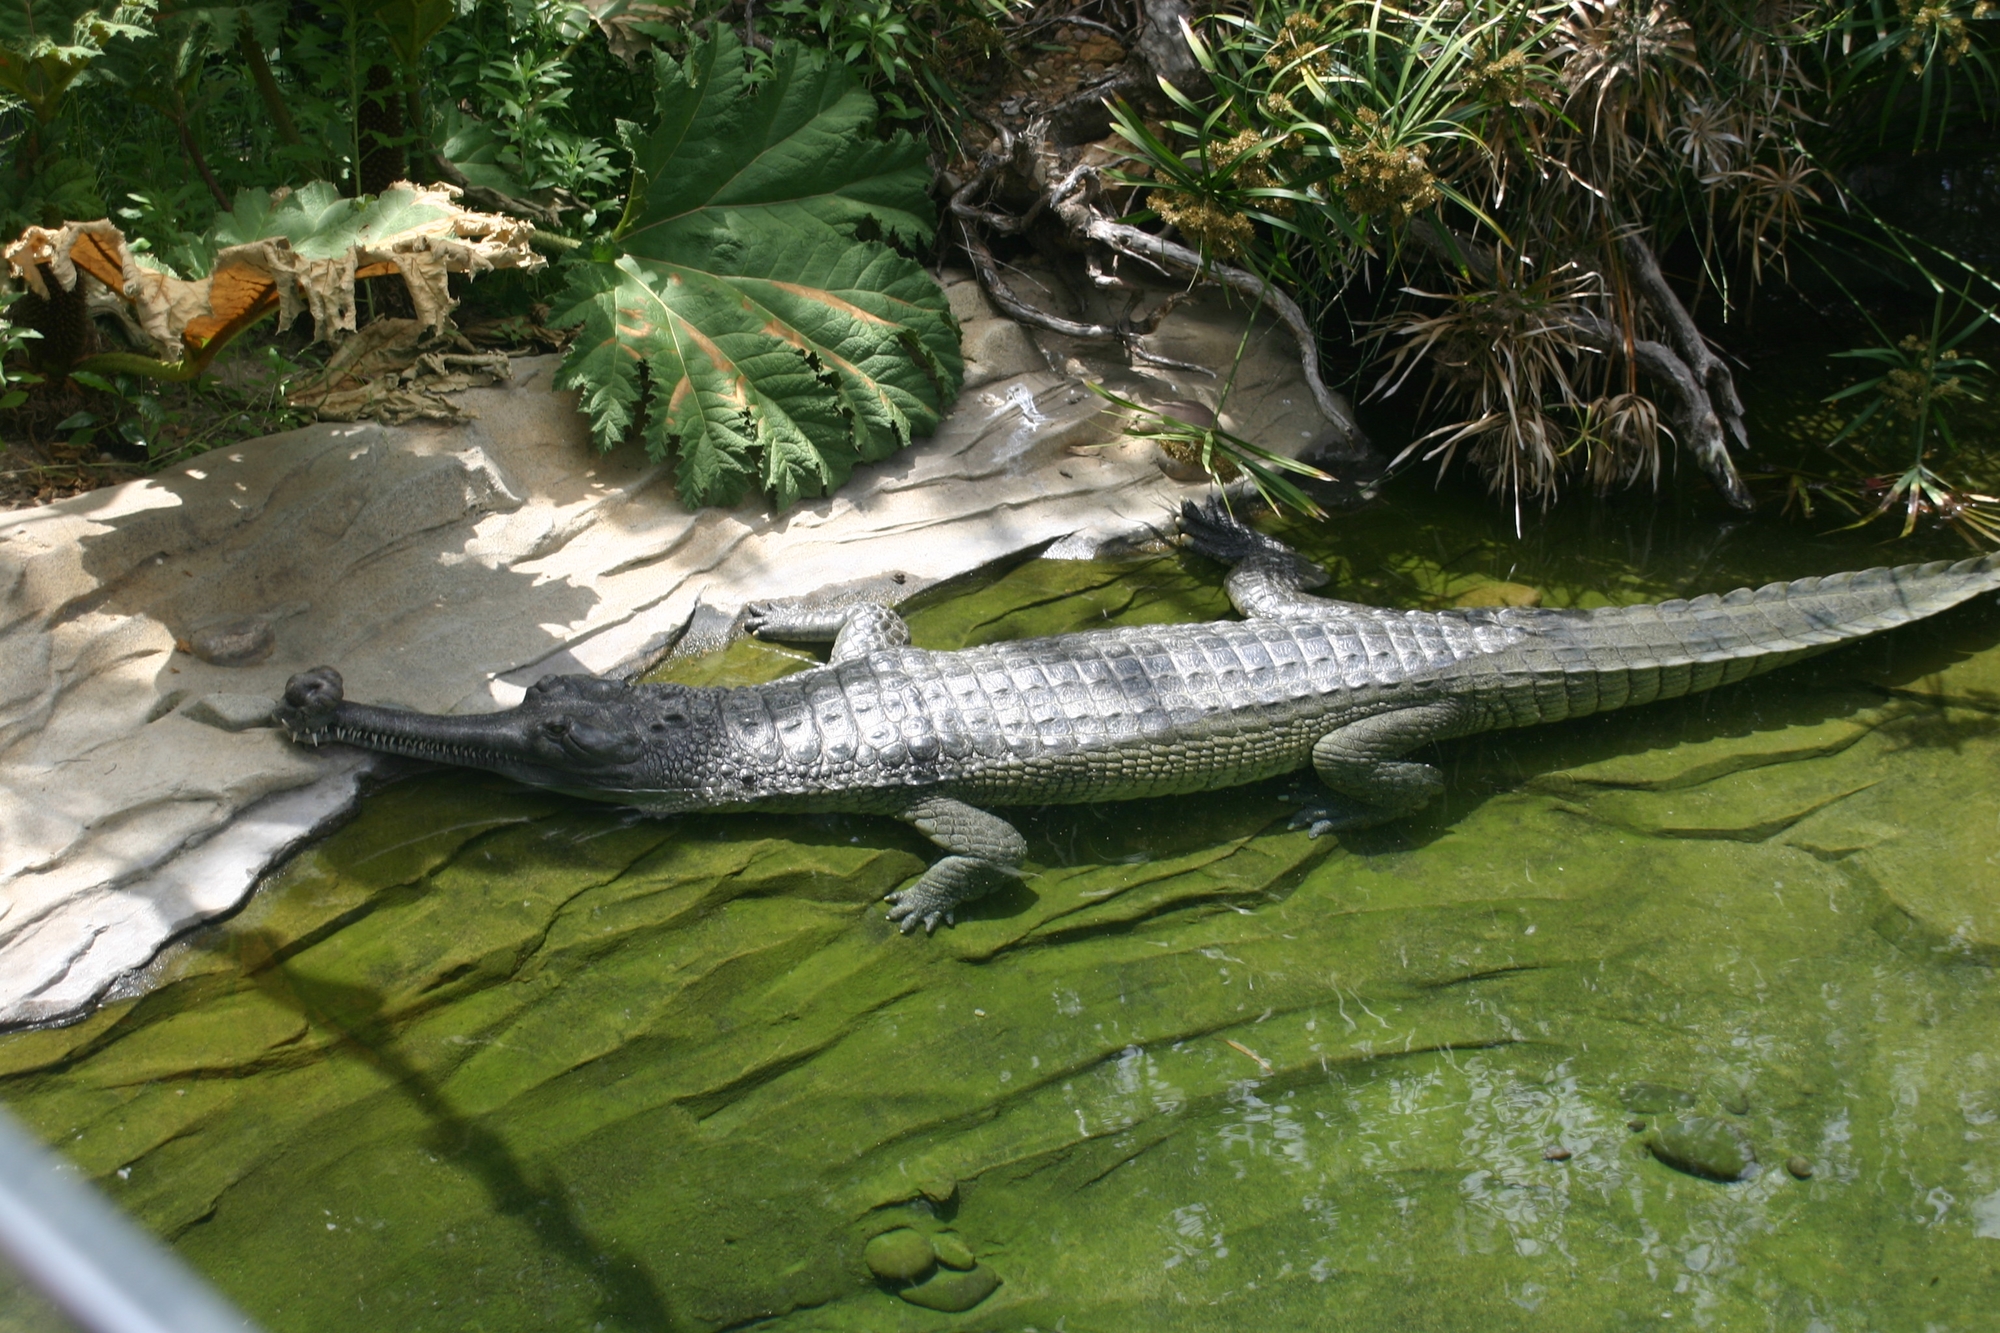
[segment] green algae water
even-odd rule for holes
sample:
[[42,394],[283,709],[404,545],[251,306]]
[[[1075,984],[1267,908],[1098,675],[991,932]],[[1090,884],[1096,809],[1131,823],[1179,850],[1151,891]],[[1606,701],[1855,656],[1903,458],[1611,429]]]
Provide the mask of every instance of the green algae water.
[[[1018,811],[1033,874],[929,939],[894,934],[878,901],[936,853],[895,821],[844,817],[643,818],[464,773],[431,773],[381,789],[351,824],[280,871],[240,915],[180,946],[158,966],[159,987],[67,1028],[0,1039],[0,1097],[271,1330],[885,1330],[1758,1329],[1829,1332],[1990,1329],[2000,1283],[2000,612],[1988,598],[1934,621],[1700,698],[1442,746],[1448,796],[1402,824],[1318,841],[1287,829],[1289,782],[1169,801]],[[1414,487],[1297,540],[1334,569],[1340,596],[1429,607],[1524,584],[1555,606],[1639,601],[1959,552],[1763,523],[1732,528],[1698,505],[1579,505],[1516,540],[1490,505]],[[1031,561],[931,597],[910,616],[918,644],[938,648],[1102,625],[1226,616],[1218,566],[1166,553],[1109,565]],[[670,670],[685,682],[767,679],[813,660],[786,648],[743,643]]]

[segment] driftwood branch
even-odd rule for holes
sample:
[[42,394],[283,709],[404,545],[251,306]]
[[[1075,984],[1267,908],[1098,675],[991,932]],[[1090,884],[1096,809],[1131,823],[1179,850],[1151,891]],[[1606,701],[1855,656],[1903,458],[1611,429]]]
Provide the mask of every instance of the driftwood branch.
[[[1191,248],[1111,219],[1095,206],[1099,175],[1092,167],[1078,166],[1037,196],[1029,211],[1017,219],[973,202],[991,182],[999,163],[988,159],[973,178],[954,192],[949,207],[959,224],[964,246],[982,286],[996,307],[1015,321],[1080,339],[1122,342],[1136,359],[1180,369],[1208,371],[1159,356],[1140,345],[1137,337],[1153,332],[1178,296],[1157,307],[1143,322],[1122,321],[1117,325],[1081,323],[1045,312],[1020,299],[1003,278],[978,229],[982,225],[1002,234],[1019,234],[1043,209],[1052,210],[1072,236],[1096,243],[1169,274],[1219,285],[1250,297],[1269,309],[1297,340],[1305,380],[1322,414],[1352,438],[1361,434],[1348,409],[1328,390],[1320,376],[1316,334],[1300,307],[1273,282],[1233,266],[1205,259]],[[1027,140],[1039,138],[1032,125]]]
[[[1695,322],[1664,277],[1654,253],[1643,237],[1631,232],[1620,243],[1631,276],[1666,331],[1681,369],[1694,383],[1676,382],[1683,399],[1684,428],[1691,432],[1685,440],[1731,506],[1748,512],[1755,504],[1727,452],[1730,440],[1739,448],[1749,447],[1743,408],[1730,371],[1709,346]],[[1635,360],[1650,374],[1659,375],[1635,354]]]
[[962,242],[983,290],[996,308],[1016,322],[1085,341],[1119,342],[1134,359],[1167,368],[1213,375],[1211,368],[1173,360],[1152,352],[1140,343],[1140,338],[1154,331],[1179,298],[1170,296],[1142,320],[1122,319],[1116,325],[1075,321],[1039,309],[1018,296],[1000,272],[999,265],[976,228],[963,216],[957,218]]

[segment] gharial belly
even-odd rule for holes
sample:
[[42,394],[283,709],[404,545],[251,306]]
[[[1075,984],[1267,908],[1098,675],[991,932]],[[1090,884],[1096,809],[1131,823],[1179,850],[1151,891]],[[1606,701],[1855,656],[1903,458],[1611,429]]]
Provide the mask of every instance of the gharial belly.
[[1036,747],[1016,757],[997,760],[940,784],[953,794],[971,802],[1000,804],[1077,803],[1186,794],[1232,787],[1292,772],[1309,764],[1312,744],[1329,729],[1325,720],[1235,727],[1199,725],[1181,730],[1082,745]]

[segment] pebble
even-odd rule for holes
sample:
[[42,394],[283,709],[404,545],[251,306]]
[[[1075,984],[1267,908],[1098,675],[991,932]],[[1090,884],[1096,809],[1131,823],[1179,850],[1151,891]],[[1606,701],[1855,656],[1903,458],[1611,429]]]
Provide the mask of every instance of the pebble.
[[1647,1127],[1647,1122],[1643,1119],[1636,1117],[1627,1121],[1627,1128],[1634,1133],[1643,1132]]
[[917,1282],[930,1274],[935,1266],[935,1259],[930,1242],[914,1229],[901,1228],[878,1235],[868,1242],[863,1257],[868,1269],[884,1283],[905,1284]]
[[1733,1115],[1744,1116],[1749,1113],[1751,1103],[1747,1090],[1733,1089],[1723,1094],[1720,1099],[1723,1109]]
[[944,1270],[920,1285],[903,1289],[898,1294],[908,1303],[936,1311],[956,1313],[972,1309],[1001,1285],[1000,1278],[990,1269],[983,1266],[960,1272]]
[[1569,1149],[1559,1146],[1546,1148],[1543,1154],[1544,1160],[1555,1162],[1562,1162],[1570,1160],[1573,1155]]
[[1810,1179],[1814,1173],[1813,1167],[1809,1160],[1802,1156],[1794,1155],[1787,1160],[1786,1169],[1794,1177],[1800,1180]]
[[944,1232],[931,1237],[932,1248],[938,1262],[946,1268],[961,1271],[968,1271],[977,1267],[977,1261],[970,1248],[963,1239],[954,1233]]
[[275,634],[269,622],[261,618],[250,617],[211,623],[194,632],[185,643],[185,649],[194,656],[213,665],[232,667],[254,665],[269,656],[275,646]]
[[1753,1149],[1741,1132],[1726,1122],[1705,1117],[1683,1117],[1656,1130],[1647,1141],[1648,1148],[1657,1159],[1673,1168],[1698,1177],[1721,1182],[1743,1180],[1757,1161]]

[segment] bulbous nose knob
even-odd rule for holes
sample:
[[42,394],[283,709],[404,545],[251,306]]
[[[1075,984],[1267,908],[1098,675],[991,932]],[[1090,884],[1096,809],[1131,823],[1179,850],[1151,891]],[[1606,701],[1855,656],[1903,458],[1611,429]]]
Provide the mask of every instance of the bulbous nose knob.
[[341,675],[329,665],[293,675],[286,685],[283,697],[275,711],[276,718],[295,738],[324,729],[344,699],[344,687]]

